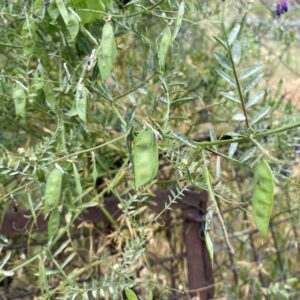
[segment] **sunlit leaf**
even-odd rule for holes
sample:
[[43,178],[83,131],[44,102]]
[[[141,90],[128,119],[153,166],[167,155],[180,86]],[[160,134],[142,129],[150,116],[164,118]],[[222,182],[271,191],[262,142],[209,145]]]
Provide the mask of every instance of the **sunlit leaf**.
[[125,288],[125,294],[127,298],[127,300],[138,300],[138,298],[133,290],[129,288]]
[[228,44],[231,46],[237,38],[241,28],[240,24],[236,24],[231,31],[228,36]]
[[238,114],[233,115],[232,120],[237,121],[245,121],[245,115],[241,113],[236,113]]
[[231,92],[221,92],[221,95],[228,99],[237,103],[240,103],[240,100],[234,96],[233,95]]

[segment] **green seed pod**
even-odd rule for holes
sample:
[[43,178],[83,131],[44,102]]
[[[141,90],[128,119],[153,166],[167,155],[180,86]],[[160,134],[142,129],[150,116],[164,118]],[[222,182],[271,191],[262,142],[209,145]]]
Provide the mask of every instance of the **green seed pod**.
[[62,181],[62,174],[60,170],[56,169],[54,169],[49,175],[47,179],[46,185],[45,196],[45,213],[48,213],[55,209],[58,205],[61,193]]
[[134,167],[135,187],[138,188],[147,183],[153,180],[156,175],[158,171],[158,149],[156,139],[153,133],[150,129],[145,129],[135,138],[133,148],[133,161]]
[[272,211],[274,196],[274,180],[271,169],[267,162],[264,160],[260,160],[256,165],[255,169],[254,178],[254,188],[252,201],[253,213],[254,220],[259,231],[263,239],[265,239],[268,231],[268,228]]

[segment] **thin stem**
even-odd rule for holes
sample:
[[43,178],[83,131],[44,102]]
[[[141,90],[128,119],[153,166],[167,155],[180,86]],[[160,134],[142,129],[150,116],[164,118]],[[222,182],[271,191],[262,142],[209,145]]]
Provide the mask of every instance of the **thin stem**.
[[123,135],[105,143],[101,144],[91,148],[86,149],[69,154],[60,158],[54,160],[45,164],[46,165],[52,164],[62,160],[64,160],[70,157],[79,155],[84,153],[91,152],[98,149],[108,145],[116,142],[117,141],[122,139],[127,136],[128,133],[126,132],[127,133]]
[[251,138],[245,136],[237,138],[228,139],[224,140],[211,141],[207,141],[201,142],[193,141],[194,144],[202,147],[218,145],[225,145],[238,142],[242,142],[249,141],[254,138],[261,138],[267,136],[269,136],[282,132],[292,129],[300,127],[300,121],[298,121],[293,123],[285,125],[281,127],[253,134]]
[[240,83],[236,69],[234,61],[232,56],[231,47],[229,46],[227,36],[226,37],[226,42],[228,49],[230,61],[231,63],[234,76],[238,91],[244,116],[245,116],[245,120],[246,126],[249,130],[250,129],[250,125],[248,119],[245,102],[241,87]]
[[12,194],[13,194],[21,190],[34,183],[37,180],[34,180],[30,181],[30,182],[18,187],[5,195],[0,198],[0,202],[1,201],[6,198]]
[[117,19],[125,18],[129,18],[134,17],[138,15],[147,13],[154,9],[164,2],[166,0],[161,0],[154,4],[148,8],[144,8],[144,10],[135,12],[130,14],[116,15],[111,15],[102,11],[90,9],[79,9],[79,11],[91,12],[105,14],[109,17]]
[[207,165],[207,163],[204,149],[202,149],[203,166],[204,170],[204,176],[205,178],[208,191],[209,197],[217,214],[218,219],[221,225],[222,230],[225,238],[225,241],[228,247],[230,253],[233,255],[235,251],[234,250],[233,246],[231,244],[224,221],[222,216],[217,202],[212,188],[209,171]]

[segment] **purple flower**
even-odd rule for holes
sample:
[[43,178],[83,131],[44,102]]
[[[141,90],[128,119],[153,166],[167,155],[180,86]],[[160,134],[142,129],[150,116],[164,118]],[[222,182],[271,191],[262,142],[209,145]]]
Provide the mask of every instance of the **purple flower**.
[[276,16],[279,17],[283,14],[287,12],[288,12],[288,8],[289,4],[288,0],[282,0],[281,2],[277,4],[275,12]]

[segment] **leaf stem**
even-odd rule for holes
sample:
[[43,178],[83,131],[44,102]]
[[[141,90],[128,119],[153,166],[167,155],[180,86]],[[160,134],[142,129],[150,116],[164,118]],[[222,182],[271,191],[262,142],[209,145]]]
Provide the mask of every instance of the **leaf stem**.
[[69,154],[62,157],[54,160],[45,164],[46,165],[52,164],[62,160],[64,160],[70,157],[89,152],[93,151],[108,145],[120,140],[127,136],[128,133],[126,131],[126,134],[125,134],[107,142],[96,146],[91,148],[86,149]]
[[225,241],[231,254],[234,254],[234,249],[230,242],[226,227],[217,202],[212,188],[209,171],[207,166],[207,162],[205,154],[205,149],[202,149],[203,166],[204,172],[204,176],[205,178],[208,191],[209,197],[217,214],[218,219],[220,223],[225,239]]
[[300,121],[298,121],[283,126],[281,127],[265,131],[264,132],[254,133],[251,138],[246,136],[235,138],[223,140],[212,141],[208,141],[200,142],[194,141],[192,142],[196,145],[204,147],[207,146],[221,145],[225,145],[238,142],[242,142],[249,141],[254,138],[259,138],[267,136],[269,136],[282,132],[299,127],[300,127]]
[[242,90],[238,76],[235,65],[232,55],[231,48],[229,45],[228,40],[226,35],[226,43],[228,48],[229,56],[232,67],[232,69],[237,87],[242,108],[245,119],[246,126],[249,130],[250,128],[250,126],[247,113],[246,108],[244,97],[242,91]]

